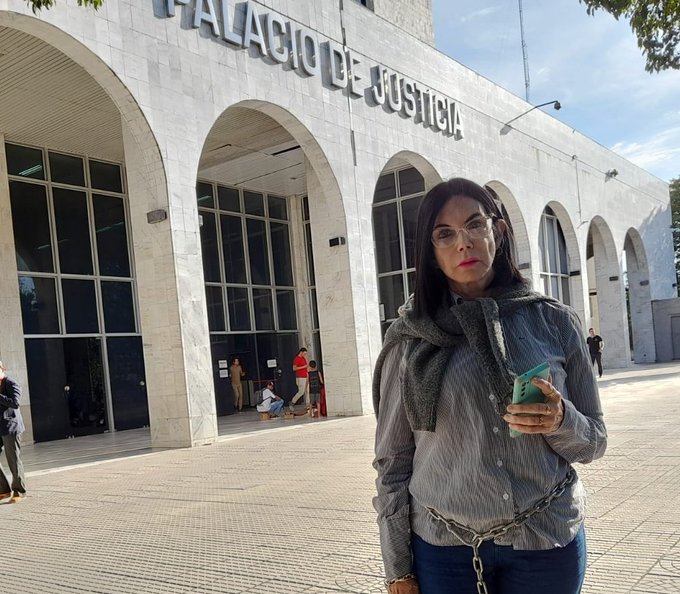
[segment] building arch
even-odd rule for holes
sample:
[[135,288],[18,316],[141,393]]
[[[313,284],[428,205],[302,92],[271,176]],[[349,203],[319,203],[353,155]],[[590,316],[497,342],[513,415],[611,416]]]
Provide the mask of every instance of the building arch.
[[[585,310],[583,298],[583,274],[578,239],[570,215],[564,206],[559,201],[551,200],[546,205],[541,216],[539,227],[537,268],[539,273],[534,275],[535,287],[545,293],[559,298],[561,294],[568,292],[568,304],[574,309],[581,320],[585,320]],[[559,250],[559,232],[563,236],[563,253],[560,260],[559,273],[561,277],[561,288],[556,292],[552,286],[555,282],[550,280],[550,273],[555,264],[551,261],[547,243],[549,239],[547,224],[548,220],[554,220],[557,224],[558,235],[555,235],[556,249]]]
[[630,363],[630,352],[624,287],[617,249],[609,226],[599,214],[591,220],[587,235],[586,253],[588,288],[591,315],[589,324],[604,340],[606,345],[602,358],[604,367],[615,368],[627,367]]
[[[265,361],[276,359],[282,372],[279,384],[284,394],[295,387],[290,364],[299,346],[304,346],[323,369],[330,397],[327,403],[329,415],[356,414],[369,409],[369,402],[361,399],[371,391],[361,389],[360,382],[370,382],[369,374],[360,374],[358,338],[346,332],[346,328],[363,327],[368,313],[365,303],[349,303],[337,298],[338,292],[351,294],[354,281],[351,259],[364,257],[356,244],[347,245],[347,237],[355,233],[348,224],[342,192],[330,162],[319,142],[308,128],[286,108],[264,100],[244,100],[229,106],[217,117],[205,139],[198,168],[198,208],[204,222],[201,232],[206,291],[213,291],[221,301],[208,302],[208,311],[224,311],[225,324],[218,329],[211,318],[210,331],[214,366],[222,358],[238,355],[266,374]],[[206,266],[211,243],[206,238],[205,221],[214,219],[219,236],[216,243],[223,247],[227,239],[242,247],[246,262],[243,277],[235,282],[221,261],[222,272],[210,279]],[[247,297],[251,326],[233,327],[231,309],[238,298],[236,290]],[[217,368],[213,367],[219,413],[229,414],[229,399],[224,397]],[[258,233],[266,254],[257,272],[252,257],[256,251],[251,244]],[[263,311],[255,295],[271,305],[272,321],[258,322],[257,311]],[[329,358],[349,361],[351,368],[323,364]],[[222,203],[218,192],[232,195],[235,206]],[[227,236],[223,222],[240,220]],[[277,273],[289,267],[293,271],[290,276]],[[206,188],[207,198],[202,202],[200,187]],[[347,373],[358,383],[347,382]],[[262,202],[262,208],[247,205]],[[252,329],[252,339],[245,335]],[[214,201],[214,210],[208,203]]]
[[516,260],[521,273],[528,278],[532,277],[531,245],[524,216],[515,197],[509,188],[501,182],[496,180],[491,180],[485,185],[494,192],[501,203],[501,207],[504,217],[507,217],[515,239]]
[[[122,164],[126,189],[131,261],[136,286],[139,347],[134,358],[139,377],[135,385],[142,388],[139,397],[147,400],[153,446],[159,447],[191,446],[214,439],[217,427],[210,409],[211,393],[187,387],[202,385],[196,378],[203,371],[201,342],[184,340],[183,333],[191,324],[192,306],[182,291],[173,245],[180,243],[183,232],[173,225],[174,213],[171,207],[163,156],[146,116],[132,93],[104,60],[70,34],[40,19],[11,11],[0,11],[0,37],[28,49],[25,56],[40,55],[47,59],[34,63],[29,79],[24,71],[18,98],[4,99],[2,132],[6,141],[84,156]],[[6,349],[14,354],[13,366],[23,384],[31,391],[25,350],[15,344]],[[23,344],[21,305],[13,297],[6,306],[13,310],[2,318],[17,320],[16,335]],[[121,429],[130,426],[123,417],[117,418],[115,397],[109,392],[108,419]],[[27,109],[46,94],[34,86],[43,84],[54,102],[47,108]],[[141,334],[145,344],[165,345],[167,356],[160,357],[142,346]],[[102,353],[104,367],[111,374],[111,348]],[[146,215],[152,212],[160,213],[159,224],[150,225]],[[31,425],[32,412],[30,393],[25,411]],[[111,392],[116,382],[108,376],[103,379]],[[167,381],[168,368],[177,373],[172,382]],[[24,107],[19,118],[11,113]],[[102,344],[108,344],[108,338],[101,337]],[[138,408],[139,401],[128,405]],[[55,80],[59,85],[50,87]]]
[[648,363],[656,361],[656,348],[653,330],[653,318],[648,261],[643,240],[637,229],[631,228],[625,233],[624,248],[626,268],[628,317],[631,340],[632,360],[636,363]]
[[442,181],[441,177],[430,163],[423,157],[410,151],[401,151],[388,160],[380,173],[374,190],[372,211],[374,246],[375,253],[381,328],[383,335],[391,323],[398,315],[398,309],[413,291],[415,284],[415,239],[418,208],[426,192],[431,188]]

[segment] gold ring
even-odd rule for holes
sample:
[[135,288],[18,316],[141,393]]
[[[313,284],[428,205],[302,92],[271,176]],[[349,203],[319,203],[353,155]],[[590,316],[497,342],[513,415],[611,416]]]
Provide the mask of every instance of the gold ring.
[[547,396],[549,397],[553,397],[558,393],[556,389],[553,387],[551,391]]
[[540,415],[539,418],[539,426],[542,426],[544,422],[543,415]]
[[551,415],[552,413],[550,405],[546,403],[546,415]]

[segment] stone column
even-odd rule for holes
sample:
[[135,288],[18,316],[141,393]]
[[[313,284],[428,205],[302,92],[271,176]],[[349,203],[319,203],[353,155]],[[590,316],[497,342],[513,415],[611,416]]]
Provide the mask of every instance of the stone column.
[[18,287],[18,278],[13,230],[11,222],[12,218],[4,135],[0,134],[0,219],[3,223],[3,229],[0,235],[0,358],[7,367],[7,373],[22,386],[21,412],[26,428],[23,438],[23,443],[33,443],[32,420],[28,382],[20,299]]
[[[171,183],[166,177],[164,166],[155,147],[140,147],[123,119],[123,136],[126,161],[134,257],[138,290],[140,319],[144,348],[152,442],[152,447],[189,447],[212,442],[217,436],[216,409],[212,374],[208,325],[200,245],[200,235],[195,196],[195,179],[190,179],[187,171],[175,172]],[[168,214],[168,219],[152,224],[147,223],[147,212],[161,208]]]
[[656,361],[656,350],[650,289],[649,273],[645,265],[641,265],[640,258],[631,241],[627,240],[625,246],[627,265],[628,284],[629,288],[628,293],[631,322],[633,338],[633,356],[635,363],[650,363]]

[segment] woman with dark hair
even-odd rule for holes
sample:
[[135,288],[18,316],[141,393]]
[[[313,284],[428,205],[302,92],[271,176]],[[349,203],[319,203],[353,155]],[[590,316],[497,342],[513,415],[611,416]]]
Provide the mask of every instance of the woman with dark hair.
[[[377,424],[374,466],[378,472],[376,506],[387,585],[390,594],[535,594],[578,594],[583,583],[586,561],[584,528],[585,491],[571,464],[587,463],[605,454],[606,432],[594,377],[576,314],[566,305],[532,291],[515,264],[512,231],[489,191],[471,181],[459,178],[441,183],[428,192],[419,209],[416,234],[416,281],[414,295],[400,310],[400,318],[389,328],[376,367],[373,387]],[[548,380],[535,377],[530,381],[542,394],[542,403],[511,404],[515,378],[545,362],[550,366]]]

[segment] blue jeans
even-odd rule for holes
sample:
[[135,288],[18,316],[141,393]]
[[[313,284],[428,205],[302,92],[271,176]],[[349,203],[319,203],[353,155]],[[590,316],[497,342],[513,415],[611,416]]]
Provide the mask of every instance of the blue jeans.
[[[490,594],[578,594],[584,581],[586,566],[586,543],[584,530],[582,526],[575,539],[565,547],[546,550],[531,551],[515,550],[510,546],[499,546],[490,541],[484,542],[480,548],[484,571],[484,579]],[[477,594],[476,575],[472,563],[472,548],[467,546],[433,546],[413,533],[412,544],[414,571],[417,577],[421,594]]]
[[270,411],[269,409],[270,414],[276,415],[280,414],[282,409],[283,409],[284,404],[283,400],[277,400],[272,402],[271,403]]

